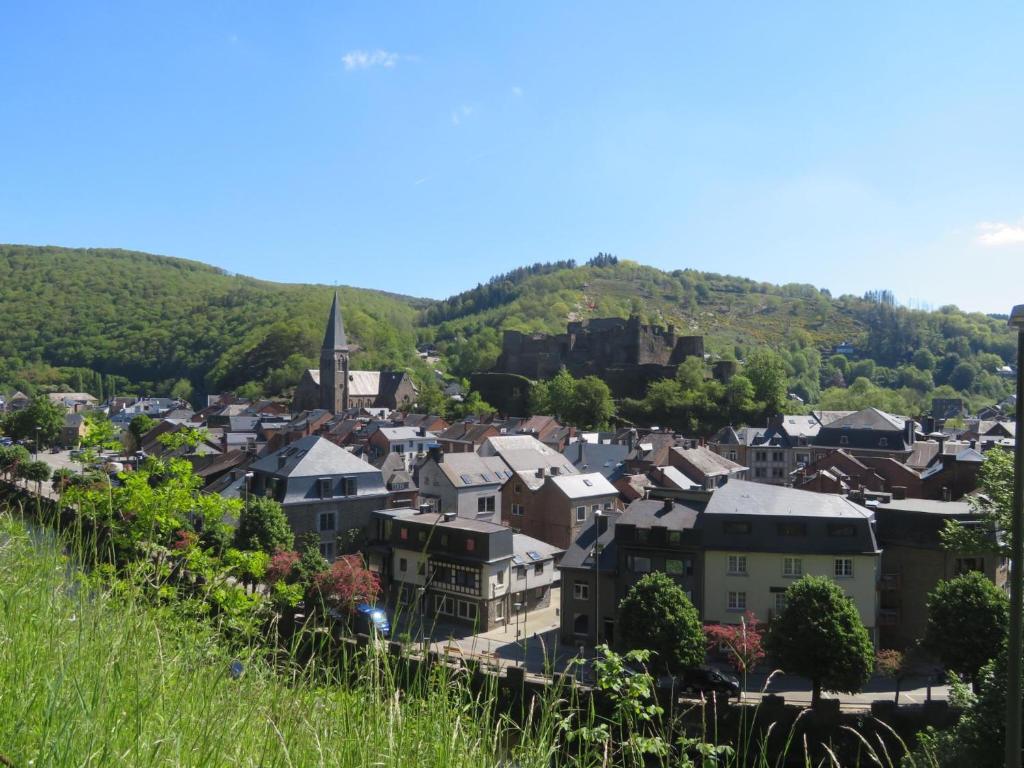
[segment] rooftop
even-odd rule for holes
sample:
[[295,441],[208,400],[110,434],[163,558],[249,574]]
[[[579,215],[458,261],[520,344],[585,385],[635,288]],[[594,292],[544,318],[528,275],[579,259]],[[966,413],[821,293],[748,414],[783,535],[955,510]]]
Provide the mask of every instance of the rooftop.
[[723,486],[715,490],[706,509],[707,514],[757,515],[864,519],[871,516],[867,511],[840,495],[819,493],[740,480],[731,480]]

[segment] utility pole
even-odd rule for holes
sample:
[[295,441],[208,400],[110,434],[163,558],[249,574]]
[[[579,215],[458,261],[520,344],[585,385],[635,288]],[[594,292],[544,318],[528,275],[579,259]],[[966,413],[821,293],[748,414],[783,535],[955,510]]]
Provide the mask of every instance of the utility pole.
[[1014,455],[1014,491],[1012,517],[1012,527],[1010,618],[1008,649],[1008,679],[1007,683],[1005,765],[1009,768],[1021,768],[1021,665],[1024,648],[1022,642],[1022,615],[1024,611],[1024,436],[1019,431],[1024,419],[1024,304],[1013,307],[1009,321],[1009,326],[1017,331],[1018,339],[1015,414],[1017,430]]

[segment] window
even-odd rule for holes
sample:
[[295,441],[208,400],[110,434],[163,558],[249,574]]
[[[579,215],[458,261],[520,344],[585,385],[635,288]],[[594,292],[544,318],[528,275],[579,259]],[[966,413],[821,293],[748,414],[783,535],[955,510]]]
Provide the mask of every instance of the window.
[[648,573],[651,569],[650,557],[632,556],[629,559],[631,560],[630,567],[634,572],[641,573]]
[[856,534],[856,527],[852,524],[847,524],[831,523],[827,525],[827,532],[830,537],[854,537]]
[[783,468],[772,468],[772,478],[780,478],[784,477],[784,472]]
[[522,493],[522,485],[518,483],[517,482],[514,486],[514,492],[517,494]]
[[589,600],[589,584],[581,581],[576,581],[573,586],[573,598],[579,600]]
[[400,445],[396,445],[392,447],[392,452],[397,454],[401,454],[404,453],[404,448]]
[[763,462],[767,460],[767,451],[755,451],[755,460]]
[[586,512],[586,506],[578,506],[575,511],[576,517],[576,522],[585,522],[587,517]]
[[777,524],[777,531],[779,536],[798,537],[806,536],[807,533],[806,524],[802,523],[786,522]]
[[879,441],[879,448],[883,448],[887,447],[888,443],[888,442],[887,438],[880,438]]
[[544,570],[544,563],[540,562],[535,564],[534,569],[535,574],[540,575],[538,574],[543,574]]
[[400,528],[400,540],[408,540],[409,534],[408,528],[404,526]]
[[458,612],[457,614],[459,618],[470,620],[475,620],[477,617],[477,605],[471,602],[462,600],[458,600],[457,603]]
[[406,558],[399,558],[399,569],[402,573],[407,571],[408,563]]
[[727,458],[732,461],[736,461],[737,459],[737,452],[734,450],[730,450],[728,453]]
[[498,585],[504,585],[505,579],[505,572],[503,570],[496,572],[496,581]]
[[670,545],[679,545],[681,542],[681,532],[673,530],[668,532],[668,541]]
[[423,530],[419,530],[417,536],[417,538],[420,543],[426,542],[427,536],[427,532]]
[[796,454],[796,460],[798,464],[802,464],[807,465],[809,462],[809,454]]
[[504,620],[504,603],[499,601],[500,602],[495,603],[495,618],[498,620]]
[[781,451],[772,451],[772,461],[777,462],[784,462],[784,453]]
[[746,592],[740,591],[729,591],[727,601],[727,610],[732,611],[746,611]]
[[454,607],[454,600],[452,597],[436,596],[435,599],[435,608],[437,612],[449,615],[454,615],[455,612]]
[[975,571],[984,571],[984,559],[977,557],[969,557],[967,558],[956,558],[954,566],[955,574],[959,575]]
[[733,535],[740,534],[751,534],[751,525],[749,522],[741,521],[727,521],[723,523],[723,529],[724,533]]
[[495,496],[488,496],[486,497],[478,497],[478,513],[493,512],[495,511]]
[[575,614],[573,622],[573,631],[576,636],[586,636],[589,632],[589,614]]
[[847,445],[849,444],[849,440],[848,436],[844,435],[842,435],[839,440],[839,444],[842,445]]
[[465,548],[467,552],[471,552],[475,551],[475,540],[472,536],[466,539]]
[[514,516],[520,516],[524,515],[524,509],[523,505],[514,503],[511,506],[511,514]]
[[649,535],[650,531],[646,528],[637,528],[636,531],[637,537],[637,541],[641,543],[646,543],[649,539]]
[[780,614],[785,611],[787,605],[785,592],[774,593],[774,610],[776,614]]
[[740,555],[729,555],[727,561],[727,573],[731,575],[747,575],[747,560],[746,556]]
[[802,576],[802,558],[786,557],[785,556],[783,566],[783,574],[785,577],[798,578]]
[[442,533],[440,536],[440,545],[443,547],[447,547],[449,543],[449,535],[446,533]]
[[516,566],[516,576],[517,580],[525,579],[526,575],[526,570],[525,566]]
[[347,477],[342,479],[343,489],[343,495],[348,496],[352,496],[357,494],[357,489],[358,485],[356,477]]
[[603,507],[606,512],[612,510],[612,502],[608,501],[604,502]]
[[765,478],[767,475],[767,470],[762,467],[755,467],[754,474],[755,478]]
[[320,499],[332,498],[332,484],[330,478],[320,478],[317,480],[319,495]]
[[670,559],[665,561],[665,572],[670,575],[684,575],[683,560],[674,560]]
[[335,548],[334,542],[321,542],[319,547],[321,555],[326,559],[331,560],[334,558]]
[[319,526],[318,530],[321,532],[328,531],[334,531],[336,527],[335,518],[335,513],[331,512],[329,513],[321,513],[319,516]]
[[835,578],[849,578],[853,576],[853,560],[850,558],[838,558],[835,560],[834,571]]

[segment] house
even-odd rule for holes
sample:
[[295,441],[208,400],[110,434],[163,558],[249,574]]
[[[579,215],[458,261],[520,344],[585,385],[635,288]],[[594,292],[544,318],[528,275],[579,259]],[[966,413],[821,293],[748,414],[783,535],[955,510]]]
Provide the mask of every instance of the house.
[[15,391],[6,401],[5,407],[8,412],[17,412],[23,410],[29,406],[31,402],[30,398],[21,391]]
[[480,456],[475,453],[461,453],[445,454],[439,448],[430,452],[427,459],[418,467],[417,474],[423,502],[430,503],[433,510],[441,513],[454,512],[461,517],[488,520],[492,522],[501,522],[501,489],[512,476],[511,470],[500,458]]
[[63,426],[60,433],[60,444],[69,447],[77,446],[88,430],[88,426],[84,414],[79,412],[74,412],[66,414]]
[[338,535],[353,537],[352,530],[369,533],[371,513],[388,505],[388,494],[382,471],[322,437],[309,435],[253,463],[249,468],[253,475],[249,484],[248,493],[275,499],[282,504],[286,516],[297,538],[312,534],[319,536],[321,554],[331,561],[338,553]]
[[668,464],[681,472],[694,483],[705,489],[709,490],[722,485],[732,479],[745,479],[748,468],[716,453],[704,445],[691,448],[672,447],[668,453]]
[[410,413],[403,414],[399,412],[393,415],[396,425],[425,429],[429,432],[437,433],[446,429],[451,425],[445,419],[437,415]]
[[753,481],[782,485],[787,484],[791,475],[798,467],[808,465],[811,460],[811,443],[822,425],[814,416],[792,415],[781,415],[772,419],[766,427],[725,427],[709,440],[709,448],[720,455],[749,468],[747,478]]
[[969,419],[966,424],[966,428],[961,435],[962,440],[974,441],[978,447],[982,450],[998,445],[1007,445],[1012,446],[1015,439],[1016,425],[1015,421],[997,420]]
[[94,396],[88,393],[76,392],[57,392],[47,394],[47,398],[53,403],[61,406],[71,413],[78,413],[95,407],[98,403],[98,399]]
[[595,626],[600,629],[597,642],[614,643],[619,604],[639,579],[653,571],[665,572],[679,585],[700,611],[702,563],[702,546],[694,526],[709,494],[702,492],[688,495],[687,500],[637,500],[620,514],[614,512],[608,516],[606,525],[600,517],[581,533],[566,552],[559,567],[562,574],[560,632],[563,643],[595,643]]
[[888,456],[904,463],[909,456],[915,440],[915,424],[912,420],[886,413],[874,408],[867,408],[822,425],[812,440],[811,457],[812,462],[835,450],[842,449],[855,456]]
[[419,502],[419,493],[416,484],[401,455],[392,452],[372,463],[381,469],[385,486],[389,493],[389,508],[416,508]]
[[876,641],[877,589],[881,552],[873,529],[871,512],[839,495],[822,494],[734,479],[714,492],[696,525],[704,550],[702,610],[704,621],[736,624],[746,611],[751,611],[762,621],[769,620],[785,608],[785,591],[795,580],[807,574],[831,577],[854,602],[865,626]]
[[480,445],[489,438],[501,435],[500,429],[492,424],[483,424],[470,421],[461,421],[453,424],[437,434],[437,440],[445,455],[460,452],[475,452]]
[[542,443],[555,450],[560,452],[565,449],[569,441],[575,433],[575,428],[561,424],[554,416],[535,415],[521,422],[515,431],[510,433],[534,436]]
[[390,454],[396,454],[402,457],[407,471],[411,471],[413,465],[417,458],[426,454],[429,449],[437,444],[434,435],[422,428],[380,426],[371,433],[367,442],[369,455],[374,458]]
[[927,597],[939,581],[970,571],[981,571],[998,586],[1007,588],[1008,569],[1006,559],[994,554],[963,553],[948,550],[943,544],[942,533],[948,520],[970,526],[983,524],[966,501],[942,501],[918,499],[895,499],[883,494],[873,498],[865,494],[854,497],[871,508],[875,518],[877,539],[882,551],[878,586],[879,602],[879,642],[882,647],[907,649],[924,637],[927,621]]
[[492,522],[461,517],[453,513],[387,511],[375,513],[376,537],[385,546],[374,546],[369,553],[370,568],[379,572],[392,601],[398,604],[398,610],[415,610],[428,627],[439,620],[468,625],[478,632],[488,631],[514,620],[513,606],[528,610],[546,607],[550,600],[551,588],[557,577],[554,560],[561,552],[556,548],[516,534],[509,528]]

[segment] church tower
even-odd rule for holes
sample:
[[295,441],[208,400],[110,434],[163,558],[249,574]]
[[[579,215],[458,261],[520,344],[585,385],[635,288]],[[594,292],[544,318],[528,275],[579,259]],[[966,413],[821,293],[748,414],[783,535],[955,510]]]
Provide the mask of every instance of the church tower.
[[339,306],[339,297],[336,289],[329,316],[320,356],[320,407],[333,413],[340,413],[348,408],[349,395],[349,349]]

